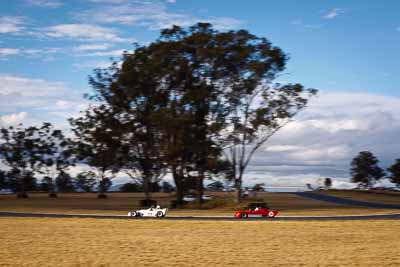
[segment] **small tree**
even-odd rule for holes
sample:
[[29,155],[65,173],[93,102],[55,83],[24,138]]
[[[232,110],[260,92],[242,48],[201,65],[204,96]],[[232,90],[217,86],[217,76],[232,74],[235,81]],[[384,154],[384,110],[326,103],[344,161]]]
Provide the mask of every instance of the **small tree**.
[[330,178],[325,178],[324,183],[325,188],[327,189],[331,188],[332,184],[332,179]]
[[65,172],[60,172],[60,173],[56,179],[55,181],[59,192],[74,192],[75,190],[75,188],[72,177],[67,173]]
[[94,187],[96,183],[95,173],[89,171],[87,172],[82,172],[77,175],[75,179],[75,186],[79,189],[85,192],[92,192]]
[[40,137],[42,133],[41,133],[40,128],[34,127],[22,128],[22,124],[17,127],[11,126],[7,128],[0,128],[0,158],[5,165],[10,169],[9,173],[15,183],[15,190],[17,190],[17,198],[27,198],[26,190],[34,188],[34,186],[36,181],[34,175],[41,172],[40,170],[43,166],[42,156],[44,152]]
[[35,177],[33,172],[27,172],[25,176],[24,175],[24,180],[25,190],[28,191],[36,191],[38,190],[38,186],[36,177]]
[[[67,192],[73,190],[73,187],[71,178],[66,171],[67,171],[69,167],[74,165],[74,158],[70,139],[66,138],[61,130],[56,129],[49,123],[44,123],[40,128],[40,142],[42,149],[41,161],[43,162],[41,171],[46,174],[48,183],[49,197],[57,197],[56,191],[62,191]],[[53,183],[56,182],[57,186]]]
[[351,165],[351,170],[352,182],[357,183],[363,187],[368,188],[376,181],[382,178],[385,174],[383,170],[378,165],[379,161],[371,152],[367,151],[362,151],[352,160]]
[[3,189],[8,187],[7,178],[7,172],[2,170],[0,170],[0,189]]
[[41,182],[39,186],[39,190],[41,191],[50,192],[54,192],[54,185],[53,180],[52,178],[48,176],[44,176],[41,181]]
[[69,119],[76,137],[73,142],[74,146],[74,150],[77,156],[77,160],[87,164],[92,167],[92,172],[96,173],[94,177],[98,180],[98,198],[107,198],[106,191],[111,185],[111,180],[118,171],[118,165],[120,161],[120,140],[119,129],[109,124],[109,110],[103,106],[90,108],[83,112],[83,116],[75,119]]
[[390,175],[389,177],[391,182],[395,184],[396,184],[397,187],[400,187],[400,159],[396,159],[395,163],[390,167],[388,169],[389,173],[390,171]]

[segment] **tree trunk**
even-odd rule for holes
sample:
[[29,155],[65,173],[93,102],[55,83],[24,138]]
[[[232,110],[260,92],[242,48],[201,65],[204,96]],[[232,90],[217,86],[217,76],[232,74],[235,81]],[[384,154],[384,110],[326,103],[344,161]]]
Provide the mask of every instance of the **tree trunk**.
[[178,205],[182,205],[183,204],[184,190],[182,185],[181,182],[178,182],[178,184],[176,184],[176,200]]
[[17,179],[19,186],[19,192],[17,194],[17,198],[28,198],[28,196],[25,190],[25,179],[24,172],[22,172],[22,173]]
[[204,190],[203,183],[204,177],[204,173],[205,172],[201,171],[197,179],[197,204],[198,208],[200,208],[203,202],[203,196]]
[[176,189],[176,202],[178,206],[182,205],[183,203],[184,187],[183,189],[182,177],[183,179],[182,173],[178,173],[177,169],[176,171],[176,166],[173,166],[172,168],[173,178],[175,183]]
[[146,203],[147,202],[150,200],[151,200],[151,195],[150,180],[151,178],[149,174],[144,174],[143,184],[143,188],[145,196]]
[[241,177],[240,177],[235,180],[235,203],[238,204],[241,202],[242,194],[241,195],[242,191],[242,181]]
[[51,198],[56,198],[58,197],[56,192],[54,182],[53,183],[54,179],[52,179],[51,182],[50,186],[49,184],[49,188],[48,197]]
[[103,170],[101,173],[101,178],[99,187],[98,198],[101,199],[106,199],[107,197],[107,195],[105,193],[106,189],[105,191],[104,183],[105,175]]

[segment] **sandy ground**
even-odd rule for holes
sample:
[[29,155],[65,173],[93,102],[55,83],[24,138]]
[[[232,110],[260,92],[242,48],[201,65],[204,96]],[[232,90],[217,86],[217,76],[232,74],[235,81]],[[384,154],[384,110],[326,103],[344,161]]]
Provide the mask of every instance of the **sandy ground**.
[[371,221],[287,222],[273,221],[231,222],[177,221],[132,221],[75,219],[0,218],[0,265],[5,266],[400,266],[400,255],[398,251],[400,244],[399,232],[400,228],[400,221],[396,220]]

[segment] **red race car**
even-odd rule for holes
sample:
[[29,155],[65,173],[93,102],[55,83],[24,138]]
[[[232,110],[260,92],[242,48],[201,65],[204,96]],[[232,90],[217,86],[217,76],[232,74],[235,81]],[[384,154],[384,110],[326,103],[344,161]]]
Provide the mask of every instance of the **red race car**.
[[241,209],[235,212],[234,217],[237,218],[259,217],[269,218],[273,218],[277,216],[278,212],[277,210],[273,210],[268,208],[268,206],[264,203],[251,203],[248,208],[244,209]]

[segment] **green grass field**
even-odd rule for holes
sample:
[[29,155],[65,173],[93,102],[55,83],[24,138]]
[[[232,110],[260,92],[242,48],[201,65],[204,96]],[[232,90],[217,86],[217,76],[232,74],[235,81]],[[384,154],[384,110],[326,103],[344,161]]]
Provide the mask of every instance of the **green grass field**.
[[178,221],[150,220],[142,221],[78,219],[6,218],[0,218],[0,265],[5,266],[400,266],[399,240],[400,220],[364,221],[309,221],[305,222],[281,221],[243,221],[237,222],[215,221]]

